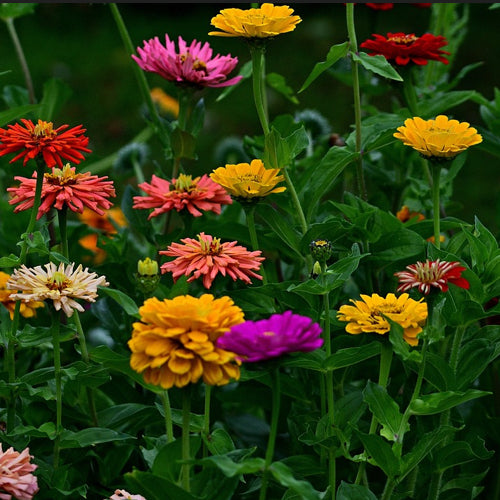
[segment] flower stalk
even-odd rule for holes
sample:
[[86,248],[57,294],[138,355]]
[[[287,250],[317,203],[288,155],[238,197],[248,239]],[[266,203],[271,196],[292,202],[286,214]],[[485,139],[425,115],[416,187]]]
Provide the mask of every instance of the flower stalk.
[[252,75],[253,91],[255,106],[265,137],[269,134],[270,130],[269,125],[268,115],[266,107],[264,78],[265,58],[265,51],[264,47],[257,47],[253,45],[250,45],[250,50],[252,62]]
[[174,441],[173,428],[172,414],[170,400],[169,395],[167,389],[161,393],[161,397],[163,405],[165,422],[166,435],[167,443],[171,443]]
[[[255,252],[259,250],[259,246],[255,223],[255,204],[248,206],[244,205],[244,209],[246,217],[247,225],[249,232],[252,248]],[[261,266],[262,283],[267,285],[267,279],[265,271],[263,264]]]
[[182,458],[183,462],[181,468],[181,484],[184,490],[188,492],[190,491],[190,462],[189,464],[190,456],[190,409],[191,387],[189,386],[183,388],[182,395]]
[[60,447],[60,436],[62,429],[62,393],[61,370],[60,345],[60,341],[59,337],[60,333],[60,319],[54,309],[53,313],[52,332],[53,353],[54,363],[55,390],[56,392],[56,436],[54,442],[54,468],[57,468],[59,463]]
[[436,248],[440,249],[440,176],[441,166],[434,162],[431,166],[432,180],[432,187],[433,213],[434,241]]

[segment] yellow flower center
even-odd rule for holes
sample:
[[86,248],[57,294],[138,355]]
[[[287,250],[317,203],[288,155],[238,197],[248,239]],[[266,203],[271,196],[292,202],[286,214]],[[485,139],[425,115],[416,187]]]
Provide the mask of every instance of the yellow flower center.
[[53,129],[53,122],[46,122],[42,120],[38,120],[38,124],[35,127],[32,133],[33,138],[39,139],[42,138],[54,138],[57,134]]
[[201,250],[204,255],[218,255],[220,252],[220,238],[213,237],[211,241],[202,239],[202,237],[198,234],[198,239],[201,246]]
[[52,277],[47,279],[47,287],[51,290],[58,290],[60,291],[66,288],[70,285],[70,282],[66,276],[66,275],[58,271],[56,271]]
[[272,331],[267,331],[263,332],[264,337],[265,336],[267,336],[271,337],[275,335],[276,334]]
[[388,37],[388,41],[390,41],[399,44],[407,45],[411,44],[417,40],[419,38],[412,34],[408,34],[410,35],[398,36],[394,35]]
[[174,184],[175,188],[175,191],[180,192],[190,192],[196,189],[197,183],[193,180],[191,175],[179,174],[178,178],[176,179]]
[[62,186],[67,185],[76,184],[78,178],[82,174],[76,174],[71,168],[70,164],[68,163],[61,169],[56,167],[52,169],[52,173],[45,173],[45,178],[48,183],[53,184],[61,185]]

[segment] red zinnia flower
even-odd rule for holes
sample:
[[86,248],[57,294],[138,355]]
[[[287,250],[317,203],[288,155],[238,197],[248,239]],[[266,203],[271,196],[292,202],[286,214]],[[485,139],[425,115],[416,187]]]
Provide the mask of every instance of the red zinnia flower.
[[467,269],[458,262],[449,262],[437,260],[435,261],[418,262],[406,267],[407,271],[396,272],[395,274],[399,279],[400,284],[396,291],[401,292],[405,292],[413,288],[417,288],[423,294],[428,295],[432,286],[438,288],[443,292],[448,291],[448,282],[467,290],[470,286],[468,281],[461,276],[462,271]]
[[387,33],[387,38],[381,35],[373,34],[374,40],[365,40],[359,47],[368,49],[371,56],[378,55],[382,55],[389,61],[393,61],[399,65],[406,65],[410,62],[420,65],[426,65],[429,60],[439,61],[448,64],[448,60],[443,57],[443,55],[450,55],[450,53],[439,49],[448,43],[445,37],[441,36],[435,36],[429,33],[423,34],[420,38],[413,34],[397,33]]
[[394,3],[366,3],[365,5],[368,7],[372,8],[374,10],[383,10],[383,11],[392,9],[394,7]]
[[191,175],[180,174],[177,179],[169,181],[159,178],[153,174],[151,184],[145,183],[139,184],[140,188],[150,196],[135,196],[133,208],[145,209],[152,208],[156,209],[149,215],[148,219],[160,215],[173,209],[179,211],[186,209],[195,217],[203,215],[200,210],[211,211],[217,214],[221,214],[221,204],[231,204],[232,200],[224,188],[212,180],[206,175],[193,179]]
[[24,125],[19,124],[9,125],[7,129],[0,128],[0,156],[11,153],[21,151],[10,162],[14,162],[24,157],[23,165],[40,154],[49,168],[56,166],[63,167],[62,158],[77,164],[85,157],[80,152],[92,152],[87,147],[89,139],[82,135],[87,131],[79,125],[68,130],[69,125],[63,125],[54,130],[52,122],[46,122],[41,120],[35,125],[31,120],[21,119]]
[[245,247],[237,245],[237,241],[221,243],[219,238],[215,238],[202,232],[198,236],[198,240],[188,238],[180,239],[184,244],[172,243],[165,252],[160,250],[160,254],[178,258],[161,266],[162,273],[171,272],[175,283],[180,276],[194,274],[186,281],[191,282],[203,275],[203,286],[209,290],[217,274],[229,275],[234,281],[239,278],[250,285],[252,277],[262,280],[262,276],[255,273],[260,267],[265,257],[261,257],[261,251],[248,251]]
[[[67,164],[62,169],[54,168],[51,173],[45,173],[42,186],[41,201],[37,216],[38,220],[53,207],[59,210],[65,206],[69,207],[72,211],[82,213],[86,206],[100,215],[104,215],[104,209],[108,209],[112,204],[107,198],[116,196],[112,181],[106,181],[107,177],[99,177],[88,172],[75,174],[75,168]],[[30,209],[34,203],[37,174],[35,170],[31,179],[17,176],[13,179],[21,181],[20,186],[8,188],[7,191],[13,193],[13,198],[8,202],[13,205],[19,203],[14,212]]]

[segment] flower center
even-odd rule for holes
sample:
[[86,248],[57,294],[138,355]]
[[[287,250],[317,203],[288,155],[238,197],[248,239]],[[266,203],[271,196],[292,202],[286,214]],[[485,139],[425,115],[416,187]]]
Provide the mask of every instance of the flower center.
[[193,180],[191,175],[179,174],[178,178],[173,182],[175,189],[175,191],[180,192],[190,192],[196,189],[197,183]]
[[239,181],[243,183],[246,182],[252,182],[261,183],[262,181],[262,176],[257,174],[247,173],[248,174],[243,174],[238,176]]
[[437,281],[442,277],[442,273],[438,267],[433,265],[429,266],[418,262],[416,266],[416,273],[418,281],[425,283],[433,283]]
[[409,45],[418,40],[418,36],[417,38],[414,34],[410,34],[401,36],[395,35],[393,35],[388,37],[388,41],[404,45]]
[[66,288],[70,285],[70,281],[68,279],[65,274],[58,271],[56,271],[52,277],[47,279],[47,287],[51,290],[57,290],[61,291]]
[[211,241],[202,239],[201,235],[198,235],[198,239],[201,246],[201,252],[205,255],[218,255],[220,252],[220,238],[213,237]]
[[79,176],[82,174],[76,174],[74,170],[71,168],[68,162],[62,169],[55,167],[52,169],[52,173],[45,173],[45,178],[48,183],[62,186],[76,184]]
[[[205,73],[205,74],[209,74],[208,73],[207,67],[205,62],[197,58],[193,61],[192,65],[192,69],[196,71],[201,71]],[[192,60],[191,54],[188,52],[184,54],[179,55],[180,62],[184,64],[189,57]]]
[[31,133],[32,137],[36,139],[45,138],[52,139],[58,135],[53,129],[53,122],[46,122],[42,120],[38,120],[38,124],[36,125],[34,129]]
[[263,335],[266,336],[271,337],[275,335],[276,334],[272,331],[267,331],[263,332]]

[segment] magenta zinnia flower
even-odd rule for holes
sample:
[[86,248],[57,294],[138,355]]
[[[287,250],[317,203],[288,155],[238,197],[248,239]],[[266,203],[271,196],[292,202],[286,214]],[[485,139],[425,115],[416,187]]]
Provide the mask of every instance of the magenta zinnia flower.
[[413,288],[417,288],[422,293],[426,295],[430,293],[431,287],[435,287],[444,292],[448,291],[448,282],[467,290],[470,286],[468,281],[461,276],[462,271],[467,269],[458,262],[449,262],[437,260],[435,261],[418,262],[406,267],[407,271],[396,272],[395,274],[399,279],[400,284],[396,291],[401,292],[405,292]]
[[320,336],[322,331],[319,325],[310,318],[296,314],[291,311],[287,311],[281,314],[276,314],[267,319],[256,321],[246,321],[232,327],[230,331],[217,339],[216,345],[223,349],[237,354],[237,358],[244,362],[256,362],[270,359],[287,353],[312,351],[322,346],[323,340]]
[[38,491],[37,477],[31,473],[39,466],[30,463],[30,459],[34,457],[29,454],[29,448],[24,449],[21,454],[11,447],[4,452],[2,450],[2,445],[0,442],[0,500],[9,500],[13,497],[20,500],[31,500]]
[[243,76],[237,76],[227,81],[227,76],[237,65],[238,59],[229,55],[224,56],[219,54],[212,58],[213,52],[208,42],[203,45],[195,40],[188,46],[184,40],[179,36],[178,41],[179,51],[177,52],[174,42],[170,40],[166,33],[165,38],[165,46],[162,45],[157,37],[148,41],[144,41],[144,48],[137,47],[138,57],[132,54],[132,57],[143,70],[155,73],[168,80],[180,85],[191,85],[198,88],[209,87],[223,87],[237,84]]

